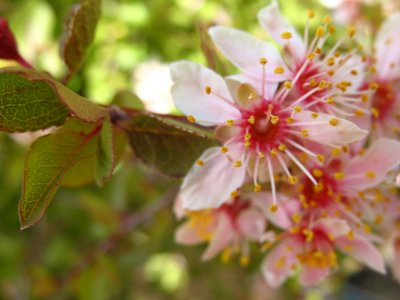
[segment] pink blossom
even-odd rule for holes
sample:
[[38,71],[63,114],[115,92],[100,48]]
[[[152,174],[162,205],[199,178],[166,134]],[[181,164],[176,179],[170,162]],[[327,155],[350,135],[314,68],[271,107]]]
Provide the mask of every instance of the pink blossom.
[[[181,188],[182,203],[185,209],[195,210],[218,207],[228,198],[230,193],[241,187],[245,180],[246,173],[250,175],[257,191],[261,190],[259,180],[269,179],[275,206],[276,190],[274,179],[275,170],[283,169],[290,182],[294,183],[296,179],[292,174],[286,162],[292,162],[305,173],[312,182],[317,183],[315,179],[302,164],[297,157],[298,153],[305,152],[316,161],[323,161],[323,156],[309,150],[302,145],[307,140],[333,147],[339,147],[362,139],[368,133],[358,127],[354,123],[323,113],[317,113],[303,109],[301,105],[302,97],[289,103],[284,102],[282,96],[288,86],[284,84],[272,97],[267,96],[270,85],[267,81],[268,59],[260,55],[269,54],[261,52],[254,53],[253,47],[247,47],[240,53],[249,60],[244,60],[241,67],[250,73],[261,76],[259,87],[246,83],[230,83],[230,89],[222,77],[210,70],[194,63],[182,61],[171,64],[171,73],[174,84],[172,90],[173,98],[177,107],[188,116],[189,121],[208,126],[218,126],[216,133],[224,146],[207,149],[201,156],[186,176]],[[215,32],[221,30],[218,28],[213,30],[215,39]],[[260,71],[256,73],[256,64]],[[252,52],[249,56],[246,51]],[[232,33],[231,38],[236,38]]]
[[261,241],[266,225],[266,219],[258,209],[252,203],[252,193],[239,196],[230,197],[228,201],[216,209],[210,209],[195,211],[185,211],[188,220],[176,231],[176,241],[181,244],[192,245],[204,242],[209,242],[208,246],[202,257],[203,260],[209,260],[222,251],[223,251],[223,259],[228,260],[234,254],[241,254],[241,264],[247,264],[249,257],[249,241]]
[[300,224],[292,228],[290,232],[283,234],[279,244],[272,249],[266,257],[262,265],[262,272],[268,284],[274,287],[279,287],[288,277],[300,272],[299,279],[300,283],[305,286],[316,284],[329,275],[332,270],[338,267],[338,262],[336,248],[380,273],[385,273],[385,268],[383,259],[380,254],[372,244],[365,238],[354,233],[344,220],[329,218],[323,218],[309,224]]

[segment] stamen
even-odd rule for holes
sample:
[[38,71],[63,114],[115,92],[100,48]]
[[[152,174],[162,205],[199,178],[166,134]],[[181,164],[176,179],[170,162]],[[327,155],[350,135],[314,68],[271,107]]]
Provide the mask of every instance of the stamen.
[[317,181],[315,179],[300,161],[288,150],[286,150],[286,153],[289,157],[303,172],[314,184],[315,185],[317,185]]
[[269,157],[266,157],[266,159],[268,170],[271,186],[272,198],[273,202],[273,206],[272,205],[271,210],[272,212],[272,207],[275,205],[276,209],[274,210],[276,211],[277,208],[276,203],[276,192],[275,181],[272,166],[271,162]]
[[191,123],[195,123],[196,121],[195,117],[191,116],[193,115],[188,115],[190,116],[187,116],[187,120]]

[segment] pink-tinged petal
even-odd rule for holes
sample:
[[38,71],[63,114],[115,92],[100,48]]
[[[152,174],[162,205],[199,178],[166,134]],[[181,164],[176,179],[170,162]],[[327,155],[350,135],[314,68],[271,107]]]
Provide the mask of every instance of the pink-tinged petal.
[[266,220],[264,216],[259,212],[255,210],[246,210],[239,215],[237,220],[237,224],[239,232],[247,239],[255,241],[259,241],[263,235],[266,227]]
[[317,229],[315,228],[321,229],[325,232],[327,236],[332,235],[332,237],[336,238],[347,234],[350,230],[348,223],[344,220],[332,218],[323,218],[321,219],[320,219],[314,223],[313,228]]
[[203,262],[211,259],[229,245],[230,242],[234,240],[236,233],[230,219],[228,215],[224,213],[220,213],[218,216],[218,220],[215,229],[214,236],[210,242],[205,252],[203,253],[202,258]]
[[185,214],[184,211],[183,206],[182,208],[182,203],[181,199],[178,194],[178,196],[175,201],[174,204],[173,210],[176,218],[179,220],[183,218]]
[[[260,58],[266,58],[268,62],[265,66],[266,80],[274,82],[282,81],[291,76],[290,72],[286,67],[277,49],[272,44],[258,39],[242,31],[236,29],[217,26],[209,28],[209,34],[216,45],[227,58],[235,65],[242,70],[248,75],[257,79],[261,80],[263,76],[263,67],[260,63]],[[274,69],[277,67],[283,67],[285,71],[282,75],[274,74]]]
[[308,286],[315,285],[322,281],[324,278],[330,274],[330,267],[322,268],[315,267],[317,268],[315,268],[305,265],[302,268],[299,278],[299,281],[302,286]]
[[[343,81],[347,81],[351,83],[351,84],[347,89],[346,93],[349,93],[353,91],[357,91],[361,86],[364,82],[365,73],[366,65],[366,61],[365,63],[360,55],[353,54],[350,58],[346,59],[344,63],[339,67],[341,68],[336,68],[336,72],[331,78],[332,83],[335,84]],[[338,89],[338,95],[344,94],[342,90]],[[340,104],[340,97],[336,97],[336,101]],[[338,58],[338,60],[345,58],[343,56]]]
[[287,49],[297,62],[300,62],[304,60],[306,55],[306,46],[302,38],[296,31],[294,28],[282,15],[277,2],[272,0],[272,3],[268,6],[259,11],[258,15],[258,19],[261,25],[264,29],[267,32],[283,47],[287,46],[288,40],[283,39],[281,35],[285,32],[289,32],[292,34],[292,38],[290,40],[290,48]]
[[[186,61],[180,61],[171,64],[170,69],[172,80],[174,84],[172,88],[172,94],[175,105],[185,114],[192,116],[201,124],[206,125],[225,124],[226,121],[231,119],[235,120],[241,117],[240,111],[235,107],[225,82],[223,78],[213,71],[200,65]],[[206,87],[211,87],[211,93],[207,95]]]
[[378,184],[384,180],[388,171],[395,169],[400,164],[400,143],[395,140],[383,138],[374,142],[364,155],[354,157],[348,162],[344,171],[346,175],[341,184],[342,189],[362,190],[376,186]]
[[180,244],[187,245],[193,245],[198,244],[204,242],[204,240],[198,233],[195,227],[190,224],[190,222],[185,223],[179,227],[177,229],[175,233],[175,241]]
[[334,117],[324,113],[319,113],[317,118],[312,117],[313,112],[309,111],[303,111],[294,115],[295,121],[305,123],[298,128],[301,129],[306,129],[308,134],[307,140],[308,139],[321,144],[340,147],[360,140],[365,137],[368,133],[366,130],[361,129],[353,123],[344,119]]
[[218,207],[230,198],[230,194],[242,185],[245,178],[246,168],[244,165],[240,167],[234,167],[232,162],[226,154],[222,154],[219,147],[215,147],[207,150],[198,159],[205,162],[203,166],[194,165],[186,176],[181,186],[180,195],[184,209],[194,210],[198,210]]
[[276,199],[277,197],[278,210],[273,213],[270,209],[273,203],[272,194],[268,192],[260,192],[256,193],[249,193],[248,196],[254,204],[257,207],[261,210],[267,219],[275,225],[283,229],[289,229],[293,224],[289,216],[293,215],[297,211],[299,207],[298,205],[299,201],[290,201],[287,197],[282,194],[277,194]]
[[[268,82],[263,83],[261,79],[257,79],[250,76],[246,76],[246,74],[237,74],[229,76],[225,79],[230,91],[234,93],[233,97],[237,103],[244,107],[254,104],[252,103],[254,102],[246,100],[246,103],[243,103],[243,99],[239,99],[238,91],[241,84],[248,84],[252,86],[256,91],[256,95],[260,96],[262,92],[262,84],[265,84],[264,91],[265,89],[265,93],[264,97],[267,99],[273,99],[278,87],[279,83],[277,82],[272,82],[266,81]],[[246,99],[247,98],[250,95],[246,95]]]
[[342,251],[353,257],[355,259],[366,265],[372,269],[380,273],[385,274],[385,264],[381,254],[374,246],[371,242],[364,238],[359,236],[355,236],[354,238],[350,239],[346,236],[335,238],[334,242],[337,247]]
[[290,239],[286,240],[282,241],[280,245],[271,250],[267,256],[264,260],[261,266],[261,270],[264,277],[268,284],[273,288],[278,288],[287,278],[291,276],[295,273],[295,269],[293,267],[297,260],[296,258],[297,252],[293,250],[289,251],[288,249],[294,249],[300,247]]
[[393,251],[394,251],[393,255],[392,268],[393,275],[395,279],[399,282],[400,282],[400,238],[398,237],[396,237],[394,241],[394,247]]
[[[398,37],[398,31],[400,27],[400,13],[398,12],[388,17],[382,26],[377,36],[375,43],[377,66],[377,74],[380,79],[385,81],[394,79],[400,75],[399,65],[400,63],[400,52],[397,50],[400,49],[400,40]],[[394,64],[394,67],[391,65]]]

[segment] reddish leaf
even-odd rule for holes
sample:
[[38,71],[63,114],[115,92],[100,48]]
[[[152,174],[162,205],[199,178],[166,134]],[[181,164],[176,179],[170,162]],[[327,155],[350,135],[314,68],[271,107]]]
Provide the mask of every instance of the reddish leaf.
[[18,62],[22,66],[28,68],[33,68],[29,63],[25,61],[19,53],[15,37],[9,27],[6,19],[0,17],[0,59],[13,60]]

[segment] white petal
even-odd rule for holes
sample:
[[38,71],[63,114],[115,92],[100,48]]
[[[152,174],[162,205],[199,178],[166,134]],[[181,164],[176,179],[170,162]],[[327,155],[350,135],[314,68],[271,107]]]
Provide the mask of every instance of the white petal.
[[[351,58],[347,59],[343,65],[339,68],[338,68],[336,73],[331,77],[332,82],[335,86],[335,84],[343,81],[347,81],[351,83],[346,92],[347,93],[358,90],[364,82],[365,73],[366,65],[366,61],[365,63],[360,55],[353,54]],[[340,89],[336,88],[338,95],[344,94]],[[356,71],[355,76],[350,72]],[[336,59],[339,60],[344,57],[340,57]],[[340,100],[338,98],[338,103]]]
[[[330,115],[322,113],[318,113],[318,118],[312,118],[312,112],[308,111],[303,111],[294,115],[295,120],[299,122],[307,122],[308,124],[301,126],[300,129],[306,129],[308,132],[308,139],[321,144],[337,146],[342,146],[347,145],[350,143],[358,141],[365,137],[369,133],[365,130],[361,129],[353,123],[344,119],[334,117]],[[330,125],[330,120],[334,118],[338,121],[336,126]]]
[[[272,44],[258,39],[242,31],[230,28],[216,26],[209,29],[209,33],[214,42],[224,55],[235,65],[242,70],[248,75],[262,81],[263,67],[260,63],[260,58],[266,58],[268,62],[265,66],[266,70],[266,80],[275,82],[284,80],[291,75],[289,70],[286,67],[277,49]],[[285,73],[281,75],[278,75],[273,72],[276,67],[284,67]]]
[[238,168],[234,167],[227,155],[220,152],[220,148],[217,147],[206,150],[199,159],[205,161],[204,166],[194,165],[185,178],[181,187],[180,194],[184,209],[196,210],[219,207],[223,203],[229,199],[231,193],[241,186],[245,178],[246,169],[244,165]]
[[[186,61],[179,61],[170,65],[171,76],[174,84],[172,88],[172,94],[175,105],[185,114],[193,116],[200,124],[209,125],[225,123],[228,119],[239,119],[241,116],[240,112],[234,105],[224,79],[212,70],[194,63]],[[205,90],[207,86],[211,87],[213,93],[207,94]],[[226,102],[214,94],[214,93],[226,99]]]
[[198,244],[204,241],[204,240],[197,232],[196,228],[191,225],[190,222],[186,222],[177,229],[175,233],[175,241],[180,244],[187,245],[193,245]]
[[226,81],[229,87],[229,90],[235,95],[231,96],[235,99],[236,103],[238,103],[242,106],[246,107],[252,104],[250,101],[247,101],[246,105],[243,105],[241,99],[238,99],[238,89],[241,84],[248,84],[252,86],[256,91],[259,97],[262,93],[262,86],[264,83],[264,89],[265,93],[264,98],[269,99],[273,99],[274,96],[278,87],[278,82],[271,82],[267,81],[263,83],[262,80],[257,79],[252,77],[245,74],[237,74],[226,77]]
[[263,215],[259,212],[253,209],[249,209],[239,214],[237,221],[238,228],[241,234],[247,239],[255,241],[259,241],[264,233],[266,225],[266,220]]
[[302,38],[296,31],[292,25],[283,17],[276,1],[272,1],[272,3],[268,6],[259,11],[258,15],[258,19],[261,25],[264,29],[267,32],[281,45],[284,47],[288,41],[282,38],[281,35],[284,32],[288,32],[292,33],[292,37],[289,42],[290,42],[290,48],[288,49],[293,57],[299,62],[304,61],[306,54],[306,46]]
[[[400,40],[398,36],[398,32],[400,27],[400,13],[398,12],[389,17],[382,26],[378,34],[375,43],[377,64],[377,74],[379,78],[386,81],[391,80],[400,75],[399,66],[400,68]],[[394,63],[396,65],[392,68],[390,65]]]

